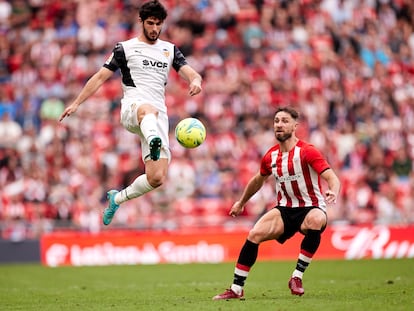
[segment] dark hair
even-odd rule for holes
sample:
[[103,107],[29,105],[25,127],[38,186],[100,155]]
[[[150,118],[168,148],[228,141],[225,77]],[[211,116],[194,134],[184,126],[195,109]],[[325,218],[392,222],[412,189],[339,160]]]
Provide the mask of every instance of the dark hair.
[[284,112],[289,114],[294,120],[298,120],[299,118],[299,114],[294,108],[288,107],[279,107],[276,111],[275,115],[280,112]]
[[150,17],[153,17],[160,20],[160,21],[164,21],[166,19],[167,15],[167,11],[163,5],[157,0],[152,0],[143,4],[139,9],[139,15],[142,21],[146,21],[145,20]]

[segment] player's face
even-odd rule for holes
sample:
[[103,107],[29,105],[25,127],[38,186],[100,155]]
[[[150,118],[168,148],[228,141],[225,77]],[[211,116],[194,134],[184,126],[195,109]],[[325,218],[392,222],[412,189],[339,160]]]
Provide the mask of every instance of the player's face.
[[297,121],[288,113],[281,111],[276,114],[274,120],[274,131],[276,139],[280,142],[284,142],[290,138],[291,138],[295,130],[297,125]]
[[163,21],[153,17],[148,17],[143,23],[143,33],[147,41],[152,42],[154,42],[159,38],[163,24]]

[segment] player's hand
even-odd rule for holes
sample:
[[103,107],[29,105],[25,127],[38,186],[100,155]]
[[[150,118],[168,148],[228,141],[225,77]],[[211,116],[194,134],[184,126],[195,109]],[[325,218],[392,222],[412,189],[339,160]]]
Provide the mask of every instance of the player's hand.
[[331,190],[327,190],[325,193],[325,199],[328,204],[334,204],[336,203],[337,195]]
[[72,104],[68,106],[64,111],[59,118],[59,122],[63,120],[64,118],[69,116],[73,113],[75,113],[78,107],[78,105]]
[[230,216],[235,217],[239,215],[243,212],[244,208],[245,207],[241,205],[239,201],[238,201],[234,203],[229,213]]
[[199,82],[200,81],[194,81],[190,84],[189,95],[192,96],[199,94],[201,91],[202,90],[201,85]]

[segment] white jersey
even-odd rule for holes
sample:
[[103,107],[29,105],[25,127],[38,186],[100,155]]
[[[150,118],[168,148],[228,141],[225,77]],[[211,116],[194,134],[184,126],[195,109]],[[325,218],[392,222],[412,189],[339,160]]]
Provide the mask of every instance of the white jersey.
[[122,102],[130,104],[134,103],[141,104],[146,103],[154,105],[159,111],[166,112],[167,110],[165,103],[165,88],[171,67],[178,71],[182,66],[187,64],[186,59],[178,48],[172,43],[158,39],[155,44],[148,44],[141,41],[137,38],[133,38],[116,44],[111,55],[105,63],[104,67],[112,71],[121,70],[122,80],[122,86],[124,94]]

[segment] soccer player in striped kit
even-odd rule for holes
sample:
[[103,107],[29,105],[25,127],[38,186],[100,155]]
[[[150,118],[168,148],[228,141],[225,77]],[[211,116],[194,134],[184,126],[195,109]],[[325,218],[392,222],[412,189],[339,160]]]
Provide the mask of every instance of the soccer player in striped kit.
[[[303,295],[302,277],[318,248],[321,240],[321,235],[327,225],[326,204],[335,204],[340,190],[340,181],[319,150],[312,145],[297,138],[295,132],[298,125],[299,113],[291,107],[282,107],[277,109],[274,118],[274,133],[278,143],[269,149],[262,158],[259,172],[250,179],[243,192],[241,197],[231,208],[229,215],[235,217],[242,213],[247,202],[262,186],[269,176],[273,175],[276,181],[276,206],[263,215],[256,223],[250,231],[244,245],[241,250],[234,272],[234,278],[231,287],[221,294],[214,296],[212,300],[244,299],[244,285],[249,273],[257,258],[260,243],[270,240],[275,240],[282,244],[298,232],[304,234],[296,266],[288,283],[288,287],[293,295]],[[321,178],[327,182],[327,189],[323,195],[322,189]]]

